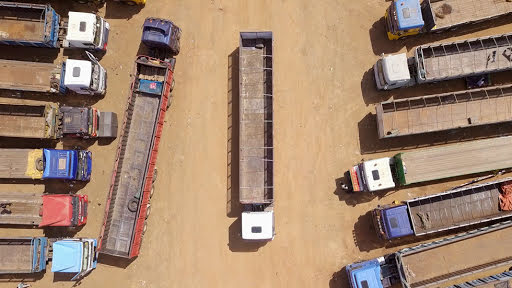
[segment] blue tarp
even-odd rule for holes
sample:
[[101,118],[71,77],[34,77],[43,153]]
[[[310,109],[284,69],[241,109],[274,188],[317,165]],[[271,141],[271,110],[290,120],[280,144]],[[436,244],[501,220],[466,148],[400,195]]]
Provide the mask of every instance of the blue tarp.
[[397,13],[398,21],[398,30],[407,30],[416,28],[420,28],[424,26],[424,22],[422,16],[420,4],[419,0],[396,0],[395,3]]

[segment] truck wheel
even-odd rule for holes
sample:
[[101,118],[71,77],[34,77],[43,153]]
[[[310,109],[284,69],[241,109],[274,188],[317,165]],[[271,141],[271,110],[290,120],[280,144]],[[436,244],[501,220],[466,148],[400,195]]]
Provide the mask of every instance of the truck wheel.
[[131,212],[136,212],[138,207],[138,200],[136,199],[131,199],[128,204],[128,210]]
[[152,181],[153,184],[156,180],[158,175],[157,171],[158,171],[156,167],[154,170]]
[[173,78],[170,89],[170,91],[173,91],[175,86],[175,82],[174,78]]
[[166,111],[170,108],[172,101],[173,97],[171,94],[168,99],[166,107]]
[[142,231],[143,236],[146,232],[147,230],[147,223],[145,220],[144,225]]
[[37,170],[39,171],[43,171],[44,167],[44,164],[43,159],[39,158],[37,159],[36,160],[36,164],[35,162],[36,166],[35,164]]
[[147,205],[146,216],[146,220],[149,216],[151,211],[151,205],[149,202]]
[[150,193],[150,198],[152,198],[154,193],[155,187],[154,189],[154,185],[152,185]]
[[123,1],[126,5],[133,6],[137,5],[138,4],[134,1]]

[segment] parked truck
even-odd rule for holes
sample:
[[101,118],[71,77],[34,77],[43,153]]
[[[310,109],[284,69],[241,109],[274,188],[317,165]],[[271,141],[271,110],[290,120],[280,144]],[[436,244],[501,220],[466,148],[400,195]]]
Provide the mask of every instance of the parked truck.
[[463,25],[479,23],[507,15],[512,13],[512,3],[507,1],[483,0],[471,0],[462,2],[458,0],[393,0],[386,11],[385,16],[387,35],[390,40],[394,40],[409,36],[432,32],[437,33],[456,29]]
[[92,152],[85,150],[66,150],[44,149],[5,149],[0,149],[0,179],[34,179],[38,180],[53,179],[88,181],[90,180],[92,164]]
[[97,243],[96,239],[89,239],[85,238],[77,239],[55,239],[44,237],[18,237],[14,238],[0,238],[0,270],[0,274],[27,274],[44,272],[48,261],[52,259],[51,271],[60,273],[75,274],[71,280],[76,280],[83,277],[95,268],[97,263],[96,250]]
[[390,205],[379,206],[372,211],[373,221],[376,232],[381,239],[390,240],[402,237],[419,236],[463,227],[512,217],[512,211],[500,210],[500,196],[503,192],[502,185],[511,185],[512,177],[489,182],[450,190],[442,193],[421,197]]
[[512,135],[507,137],[491,138],[430,148],[399,153],[392,157],[388,157],[372,160],[364,161],[354,166],[345,174],[350,180],[346,188],[356,192],[371,192],[389,189],[396,187],[460,176],[504,169],[512,168],[512,156],[510,149],[512,142]]
[[68,136],[70,137],[93,138],[115,138],[117,135],[117,115],[113,112],[102,112],[95,108],[89,107],[75,107],[61,106],[52,103],[42,104],[8,104],[0,103],[0,136],[7,137],[51,139],[57,139]]
[[0,224],[19,225],[28,225],[41,227],[52,226],[56,226],[75,227],[83,225],[87,222],[87,216],[88,198],[86,195],[74,194],[51,194],[0,192]]
[[91,50],[99,50],[106,51],[107,47],[110,27],[108,22],[101,17],[91,13],[75,12],[69,12],[67,20],[63,18],[48,4],[36,4],[13,2],[8,2],[0,1],[0,44],[14,46],[24,46],[54,48],[79,48]]
[[241,218],[242,225],[241,230],[242,239],[249,240],[258,240],[268,241],[273,239],[275,234],[273,202],[274,198],[273,181],[273,52],[273,38],[272,31],[266,32],[241,32],[239,48],[239,104],[239,194],[240,202],[243,206]]
[[418,84],[435,82],[503,71],[512,70],[512,33],[482,37],[448,43],[433,44],[420,46],[415,48],[413,57],[407,58],[406,53],[391,55],[382,55],[373,68],[376,85],[378,90],[389,90],[397,88],[412,86]]
[[50,63],[30,62],[23,61],[5,60],[0,60],[0,89],[19,91],[24,91],[48,93],[60,93],[64,94],[70,91],[78,94],[91,95],[104,95],[106,91],[106,71],[96,60],[92,61],[68,59],[63,62],[61,66]]
[[157,18],[151,17],[147,17],[143,25],[143,31],[141,39],[141,42],[148,47],[154,50],[157,49],[162,49],[166,50],[172,55],[178,55],[180,50],[181,29],[170,20],[166,19]]
[[163,128],[164,120],[174,81],[173,74],[175,61],[167,62],[145,56],[139,56],[136,60],[133,75],[130,94],[128,100],[115,161],[110,187],[107,197],[104,220],[99,239],[99,253],[125,258],[133,258],[139,254],[143,234],[146,229],[146,219],[150,212],[149,203],[150,197],[153,190],[153,182],[156,177],[155,168],[159,144]]
[[512,85],[502,85],[475,89],[410,98],[386,101],[376,105],[376,115],[379,139],[449,130],[468,127],[509,122],[512,121],[512,115],[509,108],[512,101]]
[[509,239],[512,232],[512,222],[508,221],[432,242],[422,244],[374,259],[346,265],[346,269],[351,288],[385,288],[400,284],[405,288],[444,287],[457,283],[464,277],[476,279],[487,271],[501,267],[505,270],[512,264],[512,243]]

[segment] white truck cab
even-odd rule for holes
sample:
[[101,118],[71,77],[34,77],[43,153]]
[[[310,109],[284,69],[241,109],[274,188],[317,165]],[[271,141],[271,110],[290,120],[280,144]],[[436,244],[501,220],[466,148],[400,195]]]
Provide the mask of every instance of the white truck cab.
[[106,70],[97,62],[95,63],[91,61],[67,59],[63,67],[63,74],[64,79],[63,83],[64,87],[79,94],[94,95],[98,94],[100,95],[104,95],[106,91]]
[[275,234],[274,231],[274,214],[273,209],[269,211],[246,211],[242,212],[241,223],[242,221],[242,239],[246,240],[265,241],[269,241],[273,239]]
[[108,42],[108,38],[110,27],[109,23],[107,22],[101,17],[91,13],[75,12],[69,12],[68,17],[68,23],[66,36],[63,42],[63,46],[69,48],[80,48],[106,51]]
[[374,66],[374,73],[376,85],[379,90],[388,90],[406,86],[409,86],[413,80],[410,74],[408,59],[405,52],[400,54],[381,56],[381,57]]
[[396,186],[391,168],[393,164],[393,158],[387,157],[373,160],[365,161],[351,168],[350,175],[353,191],[357,192],[362,191],[367,191],[371,192],[376,191],[394,188]]

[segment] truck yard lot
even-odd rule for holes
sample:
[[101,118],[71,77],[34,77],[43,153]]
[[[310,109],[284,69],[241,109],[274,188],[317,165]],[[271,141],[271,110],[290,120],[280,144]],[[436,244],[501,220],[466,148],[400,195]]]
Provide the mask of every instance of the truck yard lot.
[[[120,123],[123,116],[135,57],[145,49],[139,46],[142,22],[149,16],[171,19],[182,29],[181,50],[176,61],[174,98],[166,116],[157,164],[158,172],[147,230],[143,239],[140,255],[129,263],[100,255],[98,267],[78,283],[80,287],[337,287],[349,287],[344,266],[355,261],[374,258],[414,244],[381,242],[373,230],[369,211],[379,205],[440,192],[476,177],[471,176],[448,181],[378,193],[348,194],[338,188],[345,171],[362,159],[374,159],[395,154],[397,150],[500,134],[512,134],[510,123],[499,126],[480,126],[456,132],[442,131],[427,135],[407,136],[378,140],[374,104],[383,101],[461,90],[465,87],[463,79],[384,92],[376,91],[372,68],[381,53],[410,52],[417,45],[512,32],[512,17],[492,22],[497,26],[478,30],[472,27],[437,35],[424,35],[392,42],[387,39],[383,17],[389,2],[373,0],[359,1],[304,1],[149,0],[144,8],[131,7],[108,1],[98,11],[111,25],[107,54],[99,61],[109,74],[106,96],[35,96],[30,99],[73,105],[86,105],[117,113]],[[239,31],[273,31],[274,135],[274,205],[276,238],[264,245],[242,241],[240,234],[240,205],[238,201],[238,57]],[[0,148],[70,148],[80,145],[94,153],[91,183],[75,183],[72,187],[62,182],[0,181],[0,191],[25,193],[78,191],[89,196],[88,224],[74,232],[55,226],[48,230],[0,227],[0,236],[70,236],[95,238],[99,236],[118,141],[68,139],[60,142],[0,138]],[[43,48],[2,47],[3,59],[59,62],[66,56],[81,57],[80,51],[59,51]],[[56,277],[49,270],[33,282],[25,280],[34,287],[71,287],[74,283]],[[62,15],[69,11],[96,12],[95,6],[75,4],[63,0],[50,2]],[[13,92],[2,92],[2,102],[29,103]],[[493,84],[508,84],[512,72],[501,72],[492,78]],[[0,287],[15,287],[20,280],[1,277]]]

